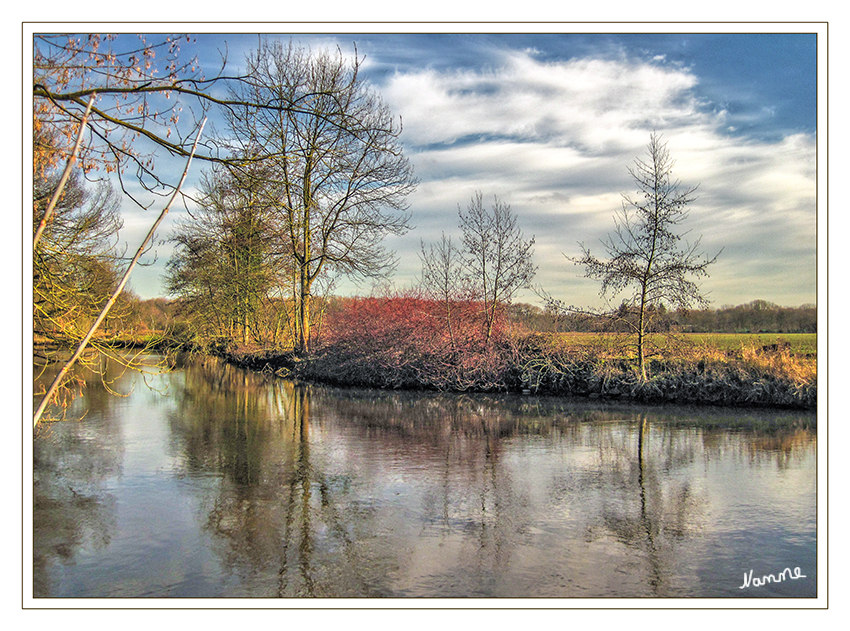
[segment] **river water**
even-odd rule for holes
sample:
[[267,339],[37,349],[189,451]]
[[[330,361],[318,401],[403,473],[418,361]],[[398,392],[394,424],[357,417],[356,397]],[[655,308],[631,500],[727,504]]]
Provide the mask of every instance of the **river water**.
[[[817,597],[816,417],[813,413],[672,407],[651,407],[556,398],[400,393],[301,385],[204,360],[143,380],[136,374],[107,374],[120,397],[106,393],[93,381],[62,422],[46,423],[35,433],[33,449],[33,593],[35,597],[417,597],[540,598],[703,597],[742,598]],[[781,581],[758,585],[765,574],[777,576],[788,567]]]

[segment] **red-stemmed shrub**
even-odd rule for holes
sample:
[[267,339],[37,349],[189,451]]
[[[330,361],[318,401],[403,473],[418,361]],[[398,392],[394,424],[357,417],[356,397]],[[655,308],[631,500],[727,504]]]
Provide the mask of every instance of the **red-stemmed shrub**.
[[322,344],[311,361],[311,371],[325,380],[381,387],[409,387],[457,390],[504,390],[507,365],[504,325],[500,322],[489,342],[485,341],[480,315],[481,305],[473,302],[455,302],[448,306],[443,302],[425,299],[414,290],[392,294],[342,300],[327,314]]

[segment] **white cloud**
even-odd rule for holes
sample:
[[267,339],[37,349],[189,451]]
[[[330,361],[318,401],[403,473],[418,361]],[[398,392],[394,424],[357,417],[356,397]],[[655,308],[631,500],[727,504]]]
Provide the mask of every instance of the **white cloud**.
[[503,66],[489,71],[466,70],[441,73],[428,69],[413,73],[396,73],[380,91],[393,108],[404,117],[406,137],[412,144],[448,143],[464,138],[482,136],[507,136],[528,141],[541,140],[569,143],[581,142],[588,149],[597,151],[629,145],[631,137],[648,126],[669,127],[676,122],[704,116],[698,112],[698,104],[688,91],[697,83],[695,77],[685,71],[657,65],[595,59],[582,59],[559,63],[539,61],[524,53],[507,55]]
[[[701,184],[689,225],[711,255],[727,246],[706,287],[722,302],[746,301],[756,298],[814,302],[816,206],[815,145],[813,137],[801,134],[773,143],[726,135],[725,111],[699,102],[694,92],[698,77],[689,69],[665,64],[663,58],[646,61],[589,58],[545,63],[528,51],[509,51],[487,69],[438,71],[433,68],[391,75],[380,91],[395,113],[404,117],[404,140],[422,183],[411,201],[416,229],[407,239],[429,241],[442,230],[453,232],[458,204],[465,206],[475,189],[510,202],[527,234],[536,234],[538,281],[563,293],[568,302],[588,304],[598,301],[594,284],[576,278],[580,272],[555,253],[574,253],[576,240],[594,244],[612,228],[612,217],[621,204],[621,194],[633,189],[627,170],[644,152],[651,131],[660,131],[677,163],[673,173],[687,185]],[[411,248],[400,239],[401,278],[411,278],[418,270],[418,262],[405,255]],[[779,290],[775,281],[784,278],[787,286]]]
[[[814,302],[816,207],[815,138],[801,133],[772,143],[739,135],[748,121],[737,112],[733,129],[724,103],[704,103],[697,96],[700,81],[695,69],[671,61],[662,55],[635,60],[618,50],[604,56],[553,61],[531,46],[522,50],[479,46],[476,67],[447,67],[449,55],[417,60],[401,41],[365,46],[366,67],[386,71],[376,89],[404,123],[403,142],[421,183],[410,199],[414,230],[404,237],[387,240],[400,256],[397,284],[403,287],[419,274],[418,243],[438,238],[441,231],[457,234],[457,212],[477,190],[510,203],[527,235],[535,235],[539,283],[573,304],[598,304],[597,287],[564,259],[561,253],[576,254],[579,240],[593,246],[610,231],[623,194],[634,189],[626,168],[643,155],[651,131],[660,131],[676,161],[675,174],[686,185],[701,184],[688,223],[693,235],[703,235],[704,250],[712,254],[726,247],[705,286],[718,304],[763,298],[784,304]],[[345,54],[350,54],[350,43],[333,37],[298,38],[315,50],[339,42]],[[753,118],[774,111],[777,104],[765,103],[751,109]],[[145,282],[153,285],[160,265],[145,269]],[[232,48],[231,59],[241,58],[241,49]],[[255,46],[256,38],[246,38],[242,45]],[[130,240],[133,225],[124,232]]]

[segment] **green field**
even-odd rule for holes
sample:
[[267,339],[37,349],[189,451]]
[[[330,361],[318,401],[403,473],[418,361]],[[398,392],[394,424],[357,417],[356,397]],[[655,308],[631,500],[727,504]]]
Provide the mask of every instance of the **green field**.
[[817,333],[790,334],[774,333],[746,334],[733,334],[701,333],[699,334],[684,334],[685,339],[691,339],[697,343],[704,343],[724,351],[739,350],[743,347],[752,345],[757,348],[777,344],[790,343],[790,353],[797,355],[815,355],[817,351]]
[[[707,346],[722,352],[733,352],[748,348],[759,350],[766,346],[790,344],[790,353],[798,356],[815,357],[817,353],[817,333],[792,334],[772,333],[746,334],[707,333],[685,333],[671,337],[656,335],[650,336],[652,341],[658,346],[671,348],[671,344],[678,340],[682,341],[686,346],[698,347]],[[622,335],[612,334],[570,332],[556,335],[562,344],[570,346],[615,345],[624,339]]]

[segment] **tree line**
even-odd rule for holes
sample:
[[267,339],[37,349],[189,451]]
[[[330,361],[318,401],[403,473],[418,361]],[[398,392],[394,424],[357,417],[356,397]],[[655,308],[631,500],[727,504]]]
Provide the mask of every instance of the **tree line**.
[[[581,257],[567,259],[600,283],[603,298],[624,296],[618,309],[595,311],[566,305],[542,291],[544,309],[511,305],[518,290],[532,286],[534,237],[525,238],[508,203],[477,191],[464,210],[458,206],[458,236],[444,233],[436,243],[421,243],[421,275],[417,286],[383,300],[398,299],[405,308],[383,308],[334,297],[334,286],[340,278],[381,282],[390,278],[397,260],[383,241],[411,230],[408,198],[418,184],[401,142],[402,124],[360,74],[361,57],[346,58],[340,50],[315,52],[281,40],[265,39],[246,56],[244,74],[204,76],[195,59],[181,60],[179,36],[124,47],[116,37],[38,35],[34,45],[33,112],[34,337],[47,363],[56,348],[75,344],[116,287],[129,262],[117,246],[119,193],[138,204],[138,187],[160,196],[181,193],[188,214],[167,237],[175,247],[164,278],[170,301],[138,301],[125,292],[103,325],[106,335],[166,325],[171,334],[201,346],[222,343],[291,349],[308,356],[332,327],[360,336],[350,313],[370,314],[400,323],[386,335],[405,336],[401,312],[430,331],[429,343],[448,349],[448,362],[459,362],[464,349],[491,347],[518,321],[557,330],[617,330],[633,334],[640,373],[646,379],[644,338],[662,330],[802,328],[798,315],[765,304],[742,313],[711,312],[697,282],[716,259],[701,252],[699,241],[684,242],[680,229],[696,191],[672,177],[673,160],[660,136],[651,133],[646,156],[629,169],[637,192],[625,195],[601,259],[581,243]],[[165,178],[155,156],[163,151],[175,157],[196,157],[204,167],[197,192],[189,196]],[[84,139],[74,174],[64,186],[57,185],[60,168],[77,160],[74,136]],[[215,107],[224,125],[200,139],[206,114]],[[50,195],[60,199],[50,218],[45,210]]]
[[[653,318],[652,333],[676,332],[687,333],[732,333],[741,334],[764,333],[817,333],[817,306],[812,304],[806,304],[796,307],[785,307],[763,300],[756,300],[736,306],[726,305],[716,308],[681,310],[669,310],[664,306],[650,308]],[[532,304],[518,303],[511,306],[509,310],[510,317],[531,331],[548,332],[627,332],[629,328],[621,323],[625,307],[618,309],[618,313],[604,314],[597,317],[590,317],[584,314],[573,314],[558,312]]]

